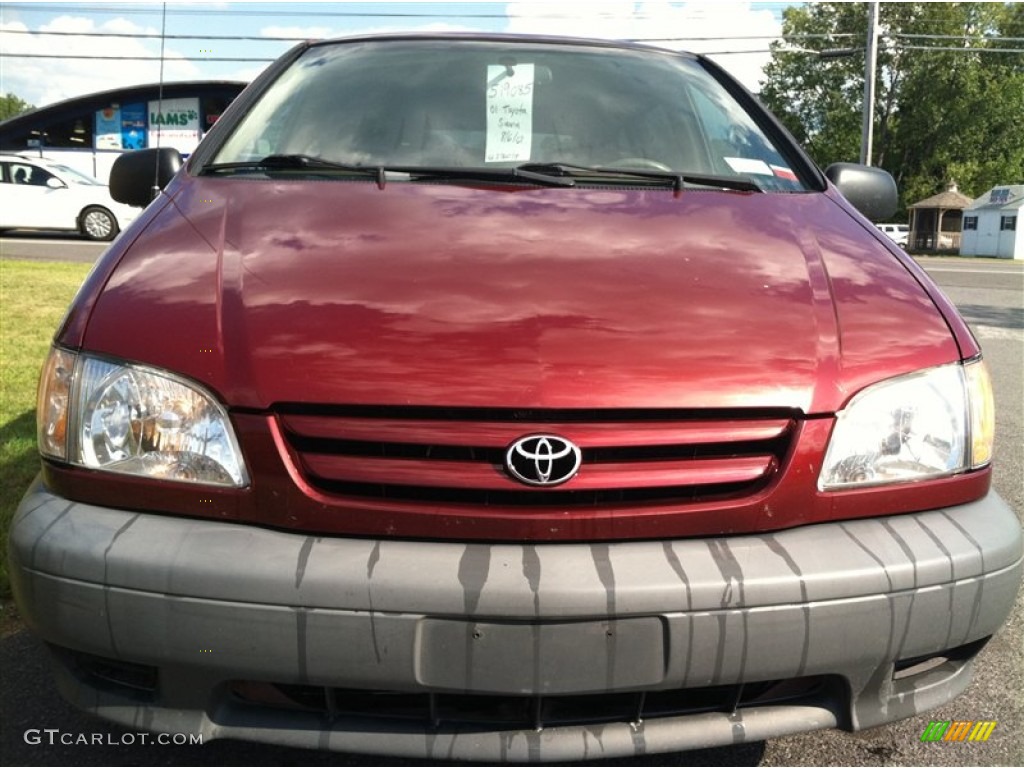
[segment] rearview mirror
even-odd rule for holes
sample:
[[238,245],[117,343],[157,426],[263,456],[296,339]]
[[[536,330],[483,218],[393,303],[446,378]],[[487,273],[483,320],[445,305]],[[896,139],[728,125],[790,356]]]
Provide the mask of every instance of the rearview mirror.
[[850,163],[836,163],[826,168],[825,175],[851,204],[867,218],[874,222],[890,218],[895,213],[898,202],[898,191],[894,180],[889,173],[879,168]]
[[170,181],[182,166],[182,157],[176,149],[166,147],[140,150],[123,154],[116,159],[112,168],[109,183],[110,195],[119,202],[138,207],[146,207]]

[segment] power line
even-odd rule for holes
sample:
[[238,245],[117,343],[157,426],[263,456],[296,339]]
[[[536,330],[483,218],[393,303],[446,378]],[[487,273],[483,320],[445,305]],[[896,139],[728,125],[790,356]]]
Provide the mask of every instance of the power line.
[[[205,35],[107,32],[80,32],[4,29],[0,34],[108,38],[159,39],[233,41],[256,42],[300,42],[310,39],[305,37],[262,35],[256,36],[228,35]],[[672,37],[668,36],[654,37],[638,37],[628,38],[633,42],[691,42],[750,40],[780,40],[786,42],[793,40],[857,38],[861,36],[854,33],[802,33],[786,35],[729,35]],[[967,42],[1024,42],[1024,38],[995,36],[985,37],[966,37],[951,35],[936,35],[889,33],[881,36],[888,38],[911,39],[959,40]]]
[[[88,60],[161,61],[160,56],[101,55],[15,53],[0,50],[0,58]],[[908,46],[900,45],[896,50],[907,51],[929,51],[963,53],[975,52],[982,53],[1005,53],[1024,54],[1024,49],[1016,49],[972,47]],[[175,56],[172,61],[267,63],[274,62],[277,58],[241,57],[201,57]],[[739,50],[699,51],[701,55],[716,56],[775,53],[774,49],[747,49]],[[828,51],[818,51],[806,49],[785,49],[777,52],[823,56],[821,58],[836,58],[827,56]],[[626,42],[638,42],[632,39],[622,39]],[[844,50],[842,55],[850,55]]]
[[993,48],[974,46],[970,47],[940,46],[911,46],[899,44],[896,49],[901,50],[928,51],[955,52],[1001,53],[1009,53],[1024,54],[1024,48]]
[[155,33],[148,34],[140,33],[92,32],[49,31],[33,30],[11,30],[0,30],[0,34],[25,34],[45,36],[92,37],[102,37],[142,39],[171,39],[194,40],[245,41],[272,41],[297,42],[309,39],[308,37],[249,36],[229,36],[173,34],[162,35]]
[[902,33],[890,33],[885,36],[892,37],[910,39],[959,40],[977,42],[1024,42],[1024,37],[989,36],[945,35],[920,34]]
[[[757,54],[770,53],[771,49],[754,49],[750,50],[718,51],[703,51],[695,52],[702,56],[742,55],[745,54]],[[795,53],[814,53],[810,51],[791,51]]]
[[[286,16],[364,18],[451,18],[456,17],[490,19],[495,18],[500,19],[507,18],[505,13],[467,13],[455,10],[451,13],[401,12],[390,11],[378,12],[320,10],[316,11],[289,10],[284,11],[231,9],[227,12],[219,8],[211,9],[192,8],[188,9],[168,9],[166,14],[183,16],[222,15],[255,16],[273,17]],[[73,4],[73,9],[66,5],[51,5],[31,3],[6,3],[5,8],[26,11],[65,12],[72,9],[79,12],[125,15],[156,15],[161,13],[160,8],[146,8],[118,6],[92,6]],[[546,14],[533,17],[565,19],[578,18],[578,14]]]
[[[0,34],[45,35],[50,36],[130,38],[143,39],[172,39],[238,41],[276,41],[295,42],[307,40],[308,37],[262,36],[231,36],[175,34],[104,32],[87,32],[24,30],[0,30]],[[665,41],[669,42],[686,41],[769,40],[779,39],[781,35],[719,35],[713,36],[664,37],[647,37],[629,38],[634,42]],[[858,37],[851,33],[808,33],[784,36],[786,40],[795,39],[829,39]]]
[[747,35],[713,36],[659,37],[629,38],[634,42],[641,42],[664,41],[669,42],[692,41],[746,40],[773,40],[785,38],[786,40],[795,39],[811,39],[822,38],[826,39],[859,37],[852,33],[802,33],[789,35]]
[[[0,58],[64,59],[85,60],[115,60],[148,61],[162,61],[160,56],[110,55],[45,54],[27,53],[12,53],[0,50]],[[176,61],[215,62],[273,62],[277,58],[221,57],[187,57],[176,56],[169,60]],[[770,49],[758,49],[754,50],[731,50],[699,52],[703,55],[738,55],[754,53],[770,53]],[[792,51],[806,53],[818,53],[814,51]],[[624,42],[634,42],[629,39]]]
[[[327,17],[350,18],[400,18],[445,19],[457,18],[474,19],[507,19],[508,13],[466,12],[456,5],[451,12],[395,11],[340,11],[318,10],[314,11],[292,10],[282,11],[231,9],[227,12],[218,8],[210,9],[196,8],[167,10],[168,15],[194,16],[211,15],[228,15],[266,17]],[[123,15],[152,15],[162,13],[158,8],[133,8],[122,6],[91,6],[74,4],[74,11]],[[41,11],[60,12],[69,10],[68,5],[52,5],[29,3],[6,3],[5,8],[26,11]],[[612,20],[661,18],[660,14],[641,13],[625,14],[598,14],[597,18]],[[549,19],[572,20],[581,18],[579,13],[552,13],[531,14],[530,19]],[[778,9],[788,6],[788,3],[775,3]]]
[[[87,60],[161,61],[160,56],[104,55],[46,54],[20,53],[12,53],[0,51],[0,58],[66,59]],[[220,57],[182,57],[178,56],[168,60],[173,61],[206,62],[248,62],[269,63],[277,60],[274,58]],[[756,54],[772,53],[772,49],[751,49],[742,50],[700,51],[700,55],[710,56]],[[813,55],[819,55],[818,51],[798,49],[783,51],[787,53],[799,53]],[[629,39],[623,39],[624,42],[635,42]],[[967,49],[951,49],[961,51]]]
[[[163,60],[160,56],[102,55],[47,54],[17,53],[11,53],[0,50],[0,58],[66,59],[83,60],[104,60],[149,61],[158,62]],[[222,62],[260,62],[267,63],[276,61],[276,58],[220,57],[174,57],[167,60],[175,61]]]

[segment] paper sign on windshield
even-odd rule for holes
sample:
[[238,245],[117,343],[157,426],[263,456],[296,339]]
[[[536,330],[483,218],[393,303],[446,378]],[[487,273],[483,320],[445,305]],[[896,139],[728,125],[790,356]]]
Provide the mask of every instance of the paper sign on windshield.
[[736,174],[752,174],[770,176],[774,174],[768,164],[762,160],[758,159],[738,157],[723,157],[725,161]]
[[532,135],[534,64],[517,64],[513,65],[488,65],[487,70],[487,126],[485,162],[520,161],[529,160],[531,155]]

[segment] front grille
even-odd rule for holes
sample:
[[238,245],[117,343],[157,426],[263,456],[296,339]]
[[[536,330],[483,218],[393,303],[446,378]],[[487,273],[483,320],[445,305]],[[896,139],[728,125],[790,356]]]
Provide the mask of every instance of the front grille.
[[638,722],[648,719],[714,712],[730,713],[748,708],[786,703],[806,703],[833,695],[840,685],[837,679],[823,676],[687,689],[580,695],[540,696],[489,695],[419,692],[357,690],[301,685],[287,685],[250,681],[235,681],[228,687],[237,700],[250,704],[288,710],[312,712],[331,718],[363,718],[383,724],[389,722],[423,729],[496,730],[528,729],[621,722]]
[[[319,491],[339,497],[510,507],[582,508],[644,503],[675,503],[740,498],[764,488],[777,474],[791,446],[795,423],[790,413],[768,412],[581,411],[403,408],[325,408],[287,406],[277,409],[278,424],[294,460],[307,481]],[[532,487],[515,480],[505,468],[505,452],[515,440],[533,434],[554,434],[574,442],[582,452],[581,468],[574,478],[556,487]]]

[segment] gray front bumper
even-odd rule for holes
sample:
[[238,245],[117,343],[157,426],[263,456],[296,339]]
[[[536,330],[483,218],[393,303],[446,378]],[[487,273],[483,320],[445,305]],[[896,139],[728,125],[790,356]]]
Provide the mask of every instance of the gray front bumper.
[[[19,507],[10,534],[10,569],[16,597],[28,625],[55,646],[159,668],[159,693],[151,702],[99,689],[62,666],[59,676],[64,693],[82,707],[131,726],[353,751],[484,760],[560,760],[709,746],[837,725],[857,729],[915,714],[957,696],[970,680],[970,659],[946,663],[919,675],[893,676],[894,662],[935,655],[993,634],[1009,614],[1022,578],[1021,524],[995,493],[973,504],[924,513],[810,526],[771,534],[662,542],[521,545],[350,539],[302,535],[242,525],[97,508],[52,496],[37,482]],[[543,696],[703,687],[820,675],[842,677],[846,693],[835,700],[602,725],[599,748],[591,726],[466,733],[413,725],[380,727],[359,720],[233,709],[223,683],[244,680],[353,689]]]

